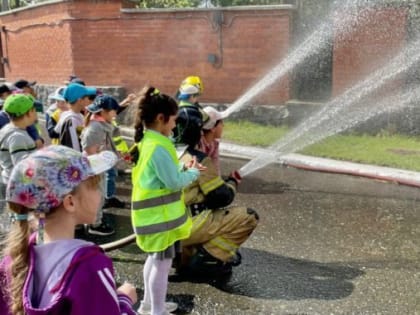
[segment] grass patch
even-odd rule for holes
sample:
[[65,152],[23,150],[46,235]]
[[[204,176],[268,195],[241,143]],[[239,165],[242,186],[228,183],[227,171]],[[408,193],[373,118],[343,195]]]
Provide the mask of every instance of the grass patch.
[[284,126],[279,127],[273,126],[267,126],[246,121],[224,121],[223,139],[224,141],[231,142],[243,145],[255,146],[262,147],[266,147],[272,144],[278,140],[286,134],[288,130],[288,128]]
[[300,153],[313,156],[330,158],[335,159],[382,166],[386,166],[410,170],[420,171],[420,143],[418,139],[402,135],[382,136],[376,136],[364,135],[360,136],[352,135],[337,135],[326,139],[318,143],[303,149]]
[[[420,138],[411,137],[403,135],[396,135],[382,134],[377,136],[365,135],[336,135],[328,138],[320,142],[302,149],[299,153],[312,156],[328,158],[366,164],[391,167],[415,171],[420,171]],[[223,138],[225,141],[245,145],[267,147],[282,138],[288,131],[287,127],[266,126],[245,121],[233,122],[225,122]]]

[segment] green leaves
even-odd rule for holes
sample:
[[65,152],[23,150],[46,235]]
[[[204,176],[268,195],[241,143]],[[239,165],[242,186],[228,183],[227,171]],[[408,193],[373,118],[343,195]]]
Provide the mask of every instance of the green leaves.
[[138,6],[138,8],[145,8],[143,9],[150,8],[178,8],[193,7],[197,7],[201,1],[199,0],[140,0]]

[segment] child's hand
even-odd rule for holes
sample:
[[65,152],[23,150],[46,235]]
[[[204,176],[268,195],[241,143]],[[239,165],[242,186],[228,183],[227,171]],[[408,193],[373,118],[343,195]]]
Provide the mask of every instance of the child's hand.
[[119,293],[127,295],[131,300],[133,305],[137,302],[138,296],[137,298],[136,288],[131,284],[127,282],[125,282],[117,289],[117,293]]
[[187,168],[195,168],[199,170],[200,171],[202,171],[206,169],[206,167],[199,163],[198,162],[196,157],[194,155],[192,159],[192,160],[189,161],[186,165]]
[[137,97],[136,94],[132,93],[130,94],[119,104],[121,107],[125,107],[130,105],[136,98]]

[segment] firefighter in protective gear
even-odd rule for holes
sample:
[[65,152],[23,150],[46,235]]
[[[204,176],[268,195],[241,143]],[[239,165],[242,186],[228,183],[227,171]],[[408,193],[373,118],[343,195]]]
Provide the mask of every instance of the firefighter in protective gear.
[[176,93],[175,98],[178,99],[179,99],[180,93],[181,88],[182,88],[185,86],[195,86],[199,89],[199,93],[200,95],[202,94],[204,90],[204,86],[200,77],[196,76],[188,76],[182,81],[180,86]]
[[[182,241],[183,248],[182,257],[178,260],[176,268],[180,273],[184,271],[202,273],[225,273],[231,271],[232,266],[240,264],[241,258],[238,250],[241,244],[245,242],[258,224],[259,217],[255,210],[244,207],[228,207],[234,199],[237,187],[241,179],[237,172],[232,172],[227,180],[223,180],[212,160],[204,153],[196,149],[196,144],[186,139],[184,143],[189,142],[186,150],[181,158],[182,161],[189,161],[193,155],[197,158],[198,162],[206,168],[201,173],[199,178],[184,189],[185,197],[185,202],[193,217],[193,225],[190,237]],[[183,139],[189,135],[183,135]]]
[[175,144],[184,144],[189,146],[193,146],[197,144],[201,138],[202,134],[201,130],[203,125],[203,121],[207,120],[207,115],[199,104],[198,101],[200,94],[200,89],[197,85],[181,84],[178,97],[179,103],[179,107],[178,116],[175,129],[174,130],[174,136]]
[[183,80],[181,84],[181,87],[187,85],[193,85],[199,88],[200,95],[201,94],[202,94],[204,90],[204,87],[201,78],[198,76],[189,76]]

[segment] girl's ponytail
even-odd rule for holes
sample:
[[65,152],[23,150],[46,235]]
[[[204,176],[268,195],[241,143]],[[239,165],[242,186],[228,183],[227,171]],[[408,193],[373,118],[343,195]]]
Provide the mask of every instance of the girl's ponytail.
[[[10,267],[11,277],[11,282],[9,287],[10,307],[12,314],[17,315],[25,315],[23,304],[23,288],[29,267],[29,239],[31,231],[29,223],[27,219],[18,219],[15,219],[11,226],[10,231],[6,239],[6,245],[4,249],[4,254],[11,256],[11,263]],[[23,206],[9,202],[9,207],[13,214],[12,219],[13,221],[13,216],[18,217],[23,216],[27,216],[29,209]],[[4,290],[7,288],[1,288]]]
[[93,114],[92,113],[88,111],[88,112],[84,119],[84,127],[87,127],[89,125],[91,118]]
[[153,104],[153,98],[157,93],[158,95],[159,91],[153,87],[151,87],[145,86],[140,93],[140,97],[137,106],[137,112],[135,120],[134,128],[135,132],[134,137],[134,141],[137,143],[141,141],[143,137],[144,133],[145,113],[146,110],[144,110],[145,104]]

